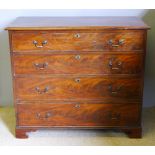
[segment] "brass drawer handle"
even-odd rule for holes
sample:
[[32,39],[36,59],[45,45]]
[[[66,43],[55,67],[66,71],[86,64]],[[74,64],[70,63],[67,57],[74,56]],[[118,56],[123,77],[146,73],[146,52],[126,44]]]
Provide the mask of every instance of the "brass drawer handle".
[[78,33],[73,36],[76,38],[80,38],[80,34]]
[[78,60],[82,57],[80,55],[76,55],[75,58],[77,60]]
[[42,70],[48,67],[48,63],[46,62],[44,63],[34,63],[35,68],[38,69]]
[[38,119],[42,119],[45,120],[52,116],[52,113],[50,112],[46,112],[43,116],[39,113],[36,114],[36,118]]
[[48,92],[49,88],[48,86],[46,87],[42,90],[38,87],[35,87],[35,90],[40,94],[44,94]]
[[122,88],[122,86],[118,86],[118,87],[114,89],[112,85],[110,84],[108,87],[108,89],[112,95],[117,95]]
[[43,48],[46,43],[47,45],[47,40],[45,40],[40,44],[42,45],[38,45],[38,43],[35,39],[33,42],[33,43],[35,46],[35,47],[39,48]]
[[108,41],[108,44],[113,47],[119,47],[119,46],[124,44],[125,40],[124,42],[124,39],[120,39],[118,42],[118,44],[114,44],[112,39]]
[[112,70],[118,70],[122,69],[122,62],[120,61],[117,62],[117,66],[115,67],[113,64],[113,63],[115,60],[115,58],[113,58],[109,60],[109,66],[111,69]]
[[121,115],[122,114],[118,113],[109,112],[107,115],[107,119],[112,120],[120,120],[121,116]]

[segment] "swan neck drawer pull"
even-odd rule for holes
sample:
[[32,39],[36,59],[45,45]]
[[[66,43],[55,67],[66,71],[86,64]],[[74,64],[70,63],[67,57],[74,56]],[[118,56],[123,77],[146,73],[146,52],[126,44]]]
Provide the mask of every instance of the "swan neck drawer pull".
[[119,120],[121,119],[121,115],[122,114],[118,113],[109,112],[107,116],[107,118],[110,120],[114,120],[112,121],[116,120],[114,121]]
[[112,70],[118,70],[122,69],[122,62],[120,61],[117,62],[117,66],[115,68],[114,64],[113,66],[114,58],[113,58],[109,60],[109,66],[111,69]]
[[46,62],[44,63],[34,63],[35,68],[38,69],[42,70],[48,67],[48,63]]
[[49,88],[48,86],[46,87],[45,88],[41,90],[39,87],[35,87],[35,90],[40,94],[44,94],[48,92]]
[[52,116],[52,113],[50,112],[46,112],[42,117],[41,113],[37,113],[36,116],[37,119],[41,119],[45,120]]
[[108,44],[113,47],[118,47],[124,44],[125,40],[124,42],[124,39],[120,39],[118,42],[118,44],[114,44],[112,39],[108,41]]
[[35,46],[35,47],[39,48],[43,48],[46,43],[47,45],[47,40],[42,41],[40,46],[39,44],[38,46],[38,42],[35,40],[34,39],[33,43]]
[[118,86],[118,87],[114,89],[112,85],[110,84],[108,87],[109,92],[113,95],[117,95],[121,89],[122,87],[123,86]]

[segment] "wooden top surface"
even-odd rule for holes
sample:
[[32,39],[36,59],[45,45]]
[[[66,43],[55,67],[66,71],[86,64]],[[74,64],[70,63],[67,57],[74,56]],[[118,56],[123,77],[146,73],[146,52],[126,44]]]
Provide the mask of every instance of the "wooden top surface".
[[149,29],[149,25],[148,27],[140,18],[136,17],[19,17],[7,27],[6,30],[45,30],[70,29]]

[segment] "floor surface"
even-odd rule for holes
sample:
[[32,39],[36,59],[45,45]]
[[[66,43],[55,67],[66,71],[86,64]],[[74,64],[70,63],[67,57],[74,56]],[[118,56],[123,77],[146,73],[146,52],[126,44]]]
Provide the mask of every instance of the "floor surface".
[[108,146],[134,146],[132,145],[138,146],[142,146],[155,145],[155,107],[153,108],[145,108],[143,111],[143,138],[141,139],[130,139],[123,133],[116,132],[112,131],[108,131],[88,130],[40,130],[36,132],[29,133],[29,139],[16,139],[14,136],[15,120],[14,109],[11,107],[0,107],[0,145],[28,145],[33,146],[40,145],[63,146],[61,145],[70,146],[77,146],[75,145],[82,146]]

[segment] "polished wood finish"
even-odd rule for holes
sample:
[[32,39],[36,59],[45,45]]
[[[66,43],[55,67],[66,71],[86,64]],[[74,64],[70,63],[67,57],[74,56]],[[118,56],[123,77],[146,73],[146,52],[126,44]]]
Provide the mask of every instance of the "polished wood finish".
[[58,103],[60,104],[54,103],[48,104],[44,103],[44,104],[35,103],[29,104],[19,104],[17,105],[18,113],[18,125],[21,126],[48,126],[52,127],[52,126],[56,127],[67,126],[87,126],[85,127],[94,126],[98,127],[105,126],[124,126],[128,125],[131,126],[135,126],[140,123],[140,115],[136,115],[140,113],[139,104],[109,104],[97,103],[99,104],[93,103],[81,103],[81,104],[77,102],[78,103]]
[[140,79],[136,78],[129,79],[125,78],[112,78],[106,77],[108,78],[102,77],[80,77],[76,76],[78,77],[47,77],[49,78],[41,77],[42,78],[35,77],[31,77],[15,78],[15,80],[16,100],[55,100],[69,99],[96,100],[103,100],[106,98],[110,98],[111,100],[120,98],[123,99],[125,98],[130,99],[140,99],[142,92],[141,93],[142,88],[141,83],[142,85],[142,81]]
[[[145,32],[143,31],[125,30],[123,31],[114,31],[96,32],[76,31],[66,32],[62,31],[62,32],[40,31],[25,31],[23,32],[19,31],[15,31],[12,35],[12,48],[13,52],[27,52],[27,51],[31,52],[38,51],[36,52],[53,51],[110,51],[122,51],[122,50],[126,51],[135,50],[140,51],[138,50],[143,50],[144,46],[144,38]],[[46,41],[45,45],[43,43]],[[36,44],[33,42],[36,41]],[[112,41],[111,43],[109,42]]]
[[69,17],[64,18],[60,17],[56,18],[44,17],[24,17],[18,19],[12,24],[6,28],[9,32],[10,44],[10,50],[12,67],[14,98],[17,122],[16,131],[16,138],[28,138],[27,132],[43,128],[66,128],[95,129],[116,129],[127,133],[130,138],[140,138],[142,134],[141,121],[141,111],[143,94],[144,68],[146,49],[146,38],[148,26],[139,19],[135,17]]
[[136,53],[118,54],[119,53],[108,54],[98,53],[100,52],[96,53],[88,53],[82,54],[84,53],[68,54],[70,53],[62,54],[58,54],[46,55],[42,54],[36,55],[16,55],[13,57],[14,65],[14,73],[15,75],[22,74],[36,74],[40,75],[45,74],[72,74],[76,75],[83,74],[88,74],[92,75],[97,74],[101,75],[104,74],[138,74],[143,73],[141,69],[143,65],[143,54],[141,53]]
[[35,132],[36,131],[33,127],[33,129],[28,128],[30,129],[20,128],[17,127],[15,132],[16,136],[16,138],[22,138],[20,139],[28,138],[27,132]]
[[134,17],[121,17],[123,16],[118,17],[114,16],[115,17],[110,16],[108,17],[19,17],[9,25],[6,29],[7,30],[69,30],[78,29],[99,30],[112,29],[112,30],[116,29],[120,29],[124,30],[129,29],[135,30],[133,29],[149,29],[150,27],[145,24],[140,18]]
[[136,127],[138,128],[127,129],[123,129],[123,130],[129,137],[130,138],[142,138],[142,128],[140,127]]

